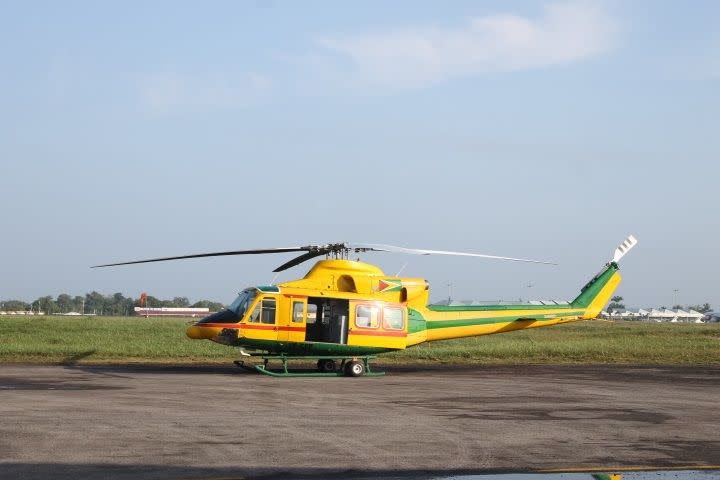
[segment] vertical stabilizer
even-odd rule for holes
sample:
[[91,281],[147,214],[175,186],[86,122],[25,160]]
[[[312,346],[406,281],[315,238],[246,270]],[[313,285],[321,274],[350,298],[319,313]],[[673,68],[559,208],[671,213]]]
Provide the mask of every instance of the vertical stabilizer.
[[583,318],[594,318],[599,314],[610,299],[622,279],[619,273],[618,261],[630,250],[637,244],[637,240],[632,234],[615,249],[613,258],[600,272],[583,287],[580,294],[572,303],[574,307],[586,309]]

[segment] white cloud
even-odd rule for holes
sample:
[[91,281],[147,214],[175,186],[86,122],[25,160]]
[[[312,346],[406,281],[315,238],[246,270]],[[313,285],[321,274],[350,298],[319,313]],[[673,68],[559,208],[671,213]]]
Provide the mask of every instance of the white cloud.
[[230,109],[241,108],[255,105],[267,95],[271,85],[270,79],[262,74],[254,73],[247,73],[236,75],[185,75],[177,73],[154,73],[143,77],[140,82],[141,96],[146,106],[155,112],[170,112],[175,110],[200,109]]
[[567,63],[597,55],[612,47],[616,30],[614,20],[594,3],[561,3],[546,6],[540,18],[530,18],[509,14],[501,14],[472,18],[457,28],[420,27],[366,34],[326,36],[320,39],[320,45],[327,52],[351,62],[354,78],[367,82],[398,87],[420,87],[458,77],[470,76],[490,72],[523,70]]

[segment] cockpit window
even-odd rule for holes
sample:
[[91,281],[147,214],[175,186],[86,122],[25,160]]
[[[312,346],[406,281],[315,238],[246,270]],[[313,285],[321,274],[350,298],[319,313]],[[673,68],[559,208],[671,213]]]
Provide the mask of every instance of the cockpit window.
[[257,293],[255,289],[249,289],[240,293],[236,300],[226,309],[215,313],[199,321],[198,324],[234,324],[239,322],[245,314],[248,307],[253,301]]
[[260,323],[273,324],[275,323],[276,307],[276,300],[273,298],[263,298],[261,302],[258,303],[253,311],[250,315],[247,321],[250,323]]
[[253,289],[251,290],[246,290],[240,293],[236,300],[228,307],[228,310],[232,311],[239,319],[243,317],[248,307],[252,302],[256,295],[256,291]]

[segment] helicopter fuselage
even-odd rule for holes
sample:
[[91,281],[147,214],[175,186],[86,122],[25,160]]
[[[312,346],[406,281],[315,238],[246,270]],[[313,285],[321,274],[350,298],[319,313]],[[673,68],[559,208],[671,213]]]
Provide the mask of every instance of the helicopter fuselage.
[[538,302],[488,305],[428,305],[430,284],[424,279],[387,276],[378,267],[366,263],[347,260],[321,260],[301,279],[275,285],[254,287],[244,290],[228,309],[205,318],[188,328],[187,336],[194,339],[208,339],[222,344],[275,354],[298,355],[330,355],[361,356],[404,349],[428,341],[491,334],[595,318],[610,298],[620,281],[617,263],[611,262],[583,288],[581,294],[571,302]]

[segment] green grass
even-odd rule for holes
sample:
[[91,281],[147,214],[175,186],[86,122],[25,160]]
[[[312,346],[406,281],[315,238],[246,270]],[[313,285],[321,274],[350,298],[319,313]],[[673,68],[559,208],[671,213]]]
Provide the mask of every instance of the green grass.
[[[577,323],[494,335],[429,343],[381,356],[384,363],[408,363],[425,362],[499,364],[619,363],[626,364],[720,364],[720,324],[650,324],[634,322],[596,322]],[[57,363],[227,363],[239,357],[237,350],[207,341],[191,341],[183,333],[190,319],[154,319],[115,317],[16,317],[2,316],[0,320],[0,362]]]

